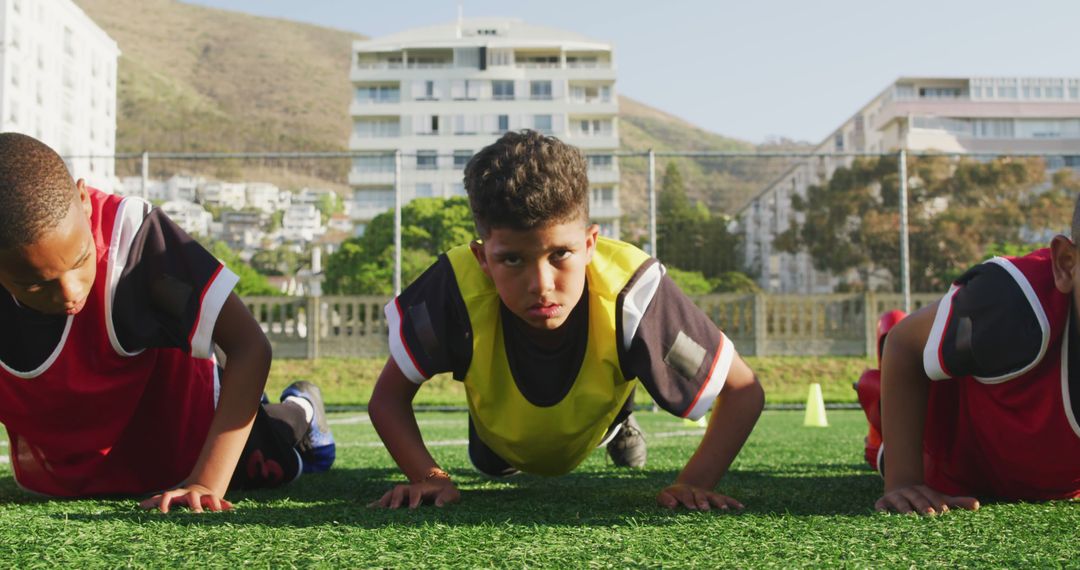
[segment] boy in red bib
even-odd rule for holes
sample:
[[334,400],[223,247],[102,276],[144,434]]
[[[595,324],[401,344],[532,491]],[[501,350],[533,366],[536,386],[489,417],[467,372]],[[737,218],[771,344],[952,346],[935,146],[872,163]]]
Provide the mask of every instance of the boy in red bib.
[[[293,480],[318,455],[314,450],[328,438],[318,389],[304,381],[288,388],[281,404],[259,406],[270,363],[270,346],[260,328],[232,289],[238,278],[161,213],[142,199],[109,195],[72,180],[61,157],[42,143],[25,135],[0,133],[0,347],[0,418],[10,438],[11,464],[18,484],[31,492],[57,497],[156,494],[141,505],[167,512],[171,504],[183,504],[195,511],[228,509],[225,489],[273,486]],[[215,344],[227,358],[221,369],[212,357]]]
[[598,226],[589,223],[586,162],[579,150],[533,131],[507,134],[477,154],[465,169],[465,183],[480,240],[451,249],[386,307],[391,355],[377,383],[368,408],[373,424],[410,483],[396,486],[375,503],[384,507],[417,506],[426,501],[440,506],[460,498],[450,476],[439,467],[422,441],[410,403],[421,385],[437,373],[448,372],[464,383],[469,407],[469,457],[478,471],[497,478],[521,471],[550,476],[568,473],[605,442],[614,464],[621,467],[641,467],[646,461],[645,441],[633,416],[633,391],[640,383],[660,406],[674,415],[698,419],[713,406],[712,420],[698,449],[673,484],[660,491],[656,499],[662,506],[705,510],[741,508],[741,503],[714,490],[755,424],[765,399],[760,384],[720,330],[678,289],[659,262],[629,244],[598,236]]
[[1065,499],[1080,496],[1080,352],[1077,335],[1080,288],[1080,251],[1075,244],[1080,234],[1080,211],[1075,210],[1071,238],[1059,235],[1047,247],[1020,258],[998,257],[974,267],[958,279],[942,299],[902,320],[888,335],[882,368],[881,411],[883,425],[885,494],[875,505],[880,510],[934,514],[953,508],[978,509],[978,497],[1011,500]]

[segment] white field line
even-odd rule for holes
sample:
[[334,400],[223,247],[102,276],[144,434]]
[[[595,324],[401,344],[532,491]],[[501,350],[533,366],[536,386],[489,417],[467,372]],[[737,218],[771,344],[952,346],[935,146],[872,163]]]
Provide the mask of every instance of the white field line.
[[[663,439],[679,437],[701,436],[705,433],[705,429],[695,429],[693,430],[684,430],[664,432],[646,433],[646,441],[653,439]],[[468,439],[455,439],[453,440],[438,440],[425,442],[425,445],[432,447],[455,446],[464,446],[468,444]],[[341,448],[356,447],[365,447],[370,448],[383,447],[382,441],[370,441],[368,442],[358,442],[338,443],[337,447]]]

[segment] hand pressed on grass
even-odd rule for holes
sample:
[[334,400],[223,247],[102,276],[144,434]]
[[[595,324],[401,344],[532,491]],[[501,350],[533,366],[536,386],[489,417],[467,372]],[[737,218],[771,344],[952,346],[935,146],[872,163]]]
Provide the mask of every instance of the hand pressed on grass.
[[220,497],[207,487],[197,484],[190,484],[173,489],[144,500],[139,504],[142,509],[157,509],[164,513],[168,513],[171,505],[179,505],[186,506],[196,513],[201,513],[205,509],[211,511],[223,511],[232,509],[232,503]]
[[894,512],[906,514],[915,513],[929,515],[934,515],[947,512],[952,508],[958,508],[966,510],[978,510],[979,506],[978,500],[972,497],[947,495],[922,484],[916,484],[899,487],[885,493],[875,504],[875,509],[880,512]]
[[458,502],[460,498],[460,493],[456,488],[449,475],[443,470],[435,468],[422,480],[415,483],[397,485],[378,500],[371,503],[367,507],[374,507],[395,509],[407,505],[411,509],[415,509],[423,503],[429,503],[439,507]]
[[690,510],[708,511],[715,508],[725,511],[733,509],[741,510],[745,507],[738,501],[734,499],[707,489],[683,483],[675,483],[662,490],[656,498],[659,505],[669,509],[674,509],[681,505]]

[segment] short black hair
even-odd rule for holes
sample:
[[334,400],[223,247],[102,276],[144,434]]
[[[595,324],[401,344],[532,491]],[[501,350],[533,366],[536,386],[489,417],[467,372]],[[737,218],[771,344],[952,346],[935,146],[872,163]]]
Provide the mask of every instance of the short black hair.
[[0,249],[8,249],[33,244],[47,231],[59,225],[69,212],[75,195],[74,182],[63,160],[53,149],[32,137],[20,133],[6,132],[0,134]]
[[527,129],[519,132],[508,132],[492,144],[479,151],[467,164],[464,174],[464,182],[476,226],[481,237],[488,236],[492,228],[507,228],[525,230],[553,223],[565,222],[580,217],[588,219],[588,184],[586,160],[580,150],[553,137]]

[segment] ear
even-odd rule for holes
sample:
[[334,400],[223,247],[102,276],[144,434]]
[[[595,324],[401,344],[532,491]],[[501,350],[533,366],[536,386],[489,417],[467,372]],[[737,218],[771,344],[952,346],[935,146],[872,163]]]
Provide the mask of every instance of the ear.
[[480,240],[473,240],[469,245],[471,251],[478,262],[483,272],[490,278],[491,278],[490,268],[489,267],[485,248],[483,242]]
[[1080,252],[1072,241],[1064,235],[1056,235],[1050,243],[1051,248],[1052,270],[1056,288],[1063,293],[1071,293],[1076,285],[1074,278],[1077,268],[1080,263]]
[[80,204],[88,220],[92,217],[92,204],[90,200],[86,184],[84,179],[81,178],[76,181],[76,187],[79,194]]
[[599,226],[596,224],[590,224],[586,229],[586,257],[587,263],[591,262],[595,249],[599,235]]

